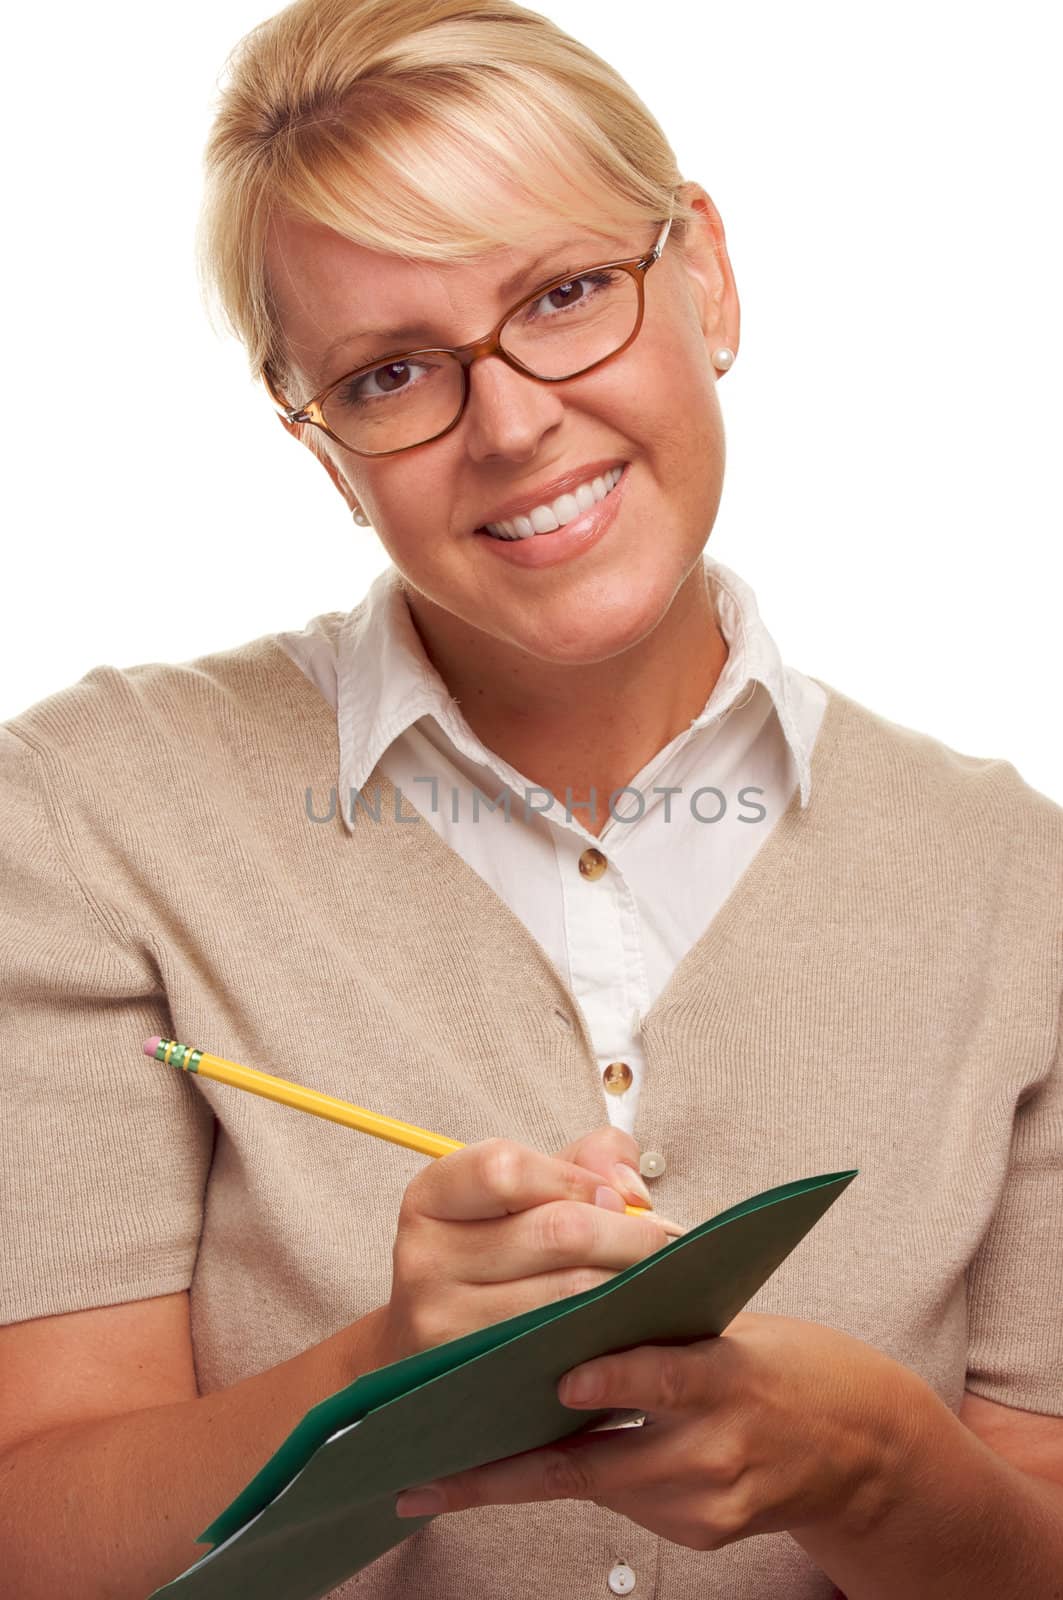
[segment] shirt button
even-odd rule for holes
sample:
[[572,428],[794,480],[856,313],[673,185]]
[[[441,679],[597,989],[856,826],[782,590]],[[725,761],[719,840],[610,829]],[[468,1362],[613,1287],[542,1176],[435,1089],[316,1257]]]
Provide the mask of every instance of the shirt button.
[[627,1063],[619,1062],[612,1062],[604,1070],[602,1076],[606,1091],[612,1094],[622,1094],[632,1085],[633,1075],[630,1067]]
[[635,1588],[636,1579],[633,1571],[625,1562],[618,1562],[609,1573],[607,1581],[609,1589],[616,1595],[627,1595]]
[[655,1178],[660,1176],[665,1172],[667,1164],[663,1155],[655,1151],[647,1151],[640,1156],[639,1167],[640,1174],[645,1178]]
[[592,847],[583,851],[578,860],[579,871],[585,880],[594,881],[600,878],[606,870],[608,863],[606,856],[599,850]]

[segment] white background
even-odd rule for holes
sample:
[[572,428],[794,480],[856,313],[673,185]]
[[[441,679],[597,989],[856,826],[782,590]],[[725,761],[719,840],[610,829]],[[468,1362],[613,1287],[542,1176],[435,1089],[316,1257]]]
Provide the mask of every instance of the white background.
[[[709,550],[749,581],[785,659],[888,717],[974,755],[1007,757],[1032,785],[1063,801],[1063,752],[1058,738],[1061,382],[1058,74],[1052,8],[1041,1],[863,6],[847,0],[776,0],[706,8],[686,0],[558,0],[540,9],[616,65],[654,111],[672,140],[684,175],[706,186],[722,215],[743,308],[740,358],[720,386],[730,446],[726,489]],[[192,252],[202,146],[227,50],[267,12],[260,0],[214,0],[174,9],[125,0],[17,9],[6,25],[4,324],[5,531],[0,609],[0,719],[101,665],[185,659],[355,604],[386,560],[371,531],[356,528],[318,466],[285,434],[248,376],[241,349],[210,330],[198,293]]]

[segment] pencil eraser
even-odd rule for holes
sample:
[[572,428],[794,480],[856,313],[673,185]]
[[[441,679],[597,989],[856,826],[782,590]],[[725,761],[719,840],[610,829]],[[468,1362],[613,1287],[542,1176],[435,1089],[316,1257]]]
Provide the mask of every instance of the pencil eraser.
[[143,1052],[149,1056],[153,1056],[161,1043],[161,1036],[153,1036],[146,1041],[143,1045]]

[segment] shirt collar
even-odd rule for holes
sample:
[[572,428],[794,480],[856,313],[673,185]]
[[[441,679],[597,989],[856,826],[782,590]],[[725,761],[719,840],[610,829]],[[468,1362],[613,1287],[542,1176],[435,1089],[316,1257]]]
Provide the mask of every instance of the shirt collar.
[[[408,608],[399,570],[390,564],[373,582],[364,599],[342,620],[336,639],[336,697],[340,762],[340,812],[349,831],[353,829],[351,789],[361,791],[381,756],[410,725],[429,714],[445,735],[472,760],[484,761],[484,746],[476,739],[449,690],[428,659]],[[761,620],[752,589],[733,571],[707,555],[703,558],[719,626],[729,647],[729,656],[702,712],[690,724],[695,731],[709,725],[736,703],[751,683],[762,683],[769,694],[798,771],[803,809],[811,795],[811,751],[801,736],[792,706],[792,673],[783,665],[777,646]]]

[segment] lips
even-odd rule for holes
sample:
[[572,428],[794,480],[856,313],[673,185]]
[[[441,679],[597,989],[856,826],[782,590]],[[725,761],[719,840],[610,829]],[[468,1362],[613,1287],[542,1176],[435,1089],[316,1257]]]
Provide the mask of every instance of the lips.
[[573,492],[561,495],[547,505],[536,507],[529,514],[496,524],[489,524],[485,531],[494,538],[521,539],[554,532],[585,515],[607,498],[622,476],[624,469],[617,467],[577,487]]
[[517,537],[496,537],[486,532],[480,536],[488,559],[503,561],[512,566],[540,572],[584,557],[608,537],[625,499],[630,477],[630,468],[624,465],[606,473],[607,478],[617,480],[612,488],[588,510],[577,515],[555,531],[545,535],[534,533],[527,537],[520,526],[529,520],[518,516],[514,523],[501,525],[507,532],[515,527]]
[[609,457],[584,463],[501,504],[495,505],[476,527],[474,531],[483,533],[489,523],[495,524],[525,515],[540,506],[548,505],[562,495],[616,467],[625,466],[624,458]]

